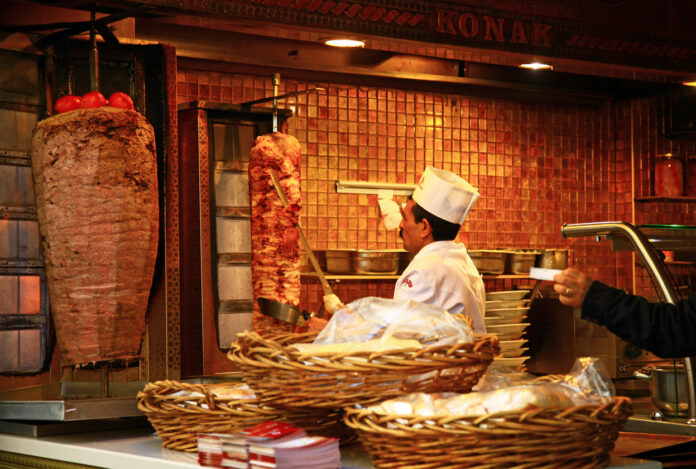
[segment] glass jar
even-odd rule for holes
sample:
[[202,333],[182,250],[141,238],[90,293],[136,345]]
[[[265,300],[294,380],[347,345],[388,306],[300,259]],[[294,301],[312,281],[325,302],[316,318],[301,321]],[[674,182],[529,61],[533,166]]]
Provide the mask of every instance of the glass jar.
[[655,183],[655,195],[665,197],[676,197],[684,195],[684,170],[682,161],[670,153],[658,156],[655,161],[654,171]]
[[687,159],[686,163],[685,184],[685,195],[687,196],[696,197],[696,154],[691,154]]

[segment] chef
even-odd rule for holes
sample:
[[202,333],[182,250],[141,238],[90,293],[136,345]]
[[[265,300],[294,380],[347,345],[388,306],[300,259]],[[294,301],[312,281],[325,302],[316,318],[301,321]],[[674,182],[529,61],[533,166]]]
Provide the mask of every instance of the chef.
[[485,291],[483,281],[464,245],[454,241],[467,214],[480,195],[476,189],[460,177],[448,171],[427,167],[410,198],[402,209],[400,232],[405,250],[416,255],[395,284],[394,299],[408,299],[439,306],[454,314],[463,314],[471,318],[475,333],[484,333]]
[[[480,195],[477,190],[460,177],[448,171],[427,166],[413,193],[401,211],[402,219],[399,227],[405,251],[416,254],[395,285],[393,299],[407,299],[439,306],[454,314],[463,314],[471,318],[474,331],[478,333],[486,333],[484,321],[485,303],[485,291],[483,281],[464,245],[454,241],[467,214]],[[335,294],[324,297],[325,309],[331,313],[343,306]],[[311,329],[320,330],[327,321],[313,318],[313,322],[308,324]]]

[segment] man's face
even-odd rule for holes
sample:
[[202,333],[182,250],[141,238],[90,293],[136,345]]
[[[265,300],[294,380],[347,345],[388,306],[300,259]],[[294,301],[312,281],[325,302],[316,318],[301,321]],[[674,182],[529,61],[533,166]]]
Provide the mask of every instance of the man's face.
[[403,246],[406,251],[415,254],[423,247],[423,231],[426,227],[424,221],[418,222],[415,221],[412,210],[415,204],[415,202],[410,198],[407,202],[405,207],[401,209],[402,219],[400,226],[400,235],[403,241]]

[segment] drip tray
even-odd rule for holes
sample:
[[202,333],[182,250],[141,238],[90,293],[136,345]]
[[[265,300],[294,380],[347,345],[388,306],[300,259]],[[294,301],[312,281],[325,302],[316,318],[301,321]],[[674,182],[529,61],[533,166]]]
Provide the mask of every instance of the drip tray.
[[7,420],[0,420],[0,433],[8,433],[32,437],[40,437],[78,433],[115,430],[119,429],[138,428],[148,427],[150,425],[146,417],[141,415],[136,417],[127,417],[115,419],[105,419],[55,422],[47,421],[29,421]]
[[137,407],[136,394],[145,387],[145,382],[110,382],[107,393],[102,382],[64,382],[0,392],[0,420],[57,421],[71,421],[105,419],[128,417],[143,416],[143,414]]

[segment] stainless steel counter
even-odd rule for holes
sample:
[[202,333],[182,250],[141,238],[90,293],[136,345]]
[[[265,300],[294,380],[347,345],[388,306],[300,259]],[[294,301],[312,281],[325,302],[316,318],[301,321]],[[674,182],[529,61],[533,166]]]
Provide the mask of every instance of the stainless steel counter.
[[[65,462],[110,469],[172,469],[177,468],[186,469],[199,468],[196,453],[184,453],[163,448],[158,437],[148,428],[72,434],[37,438],[7,434],[0,434],[0,462],[3,461],[3,452],[37,456]],[[374,469],[368,455],[360,445],[353,445],[342,449],[342,469]],[[613,457],[609,468],[638,469],[659,469],[663,466],[658,462],[627,458]]]

